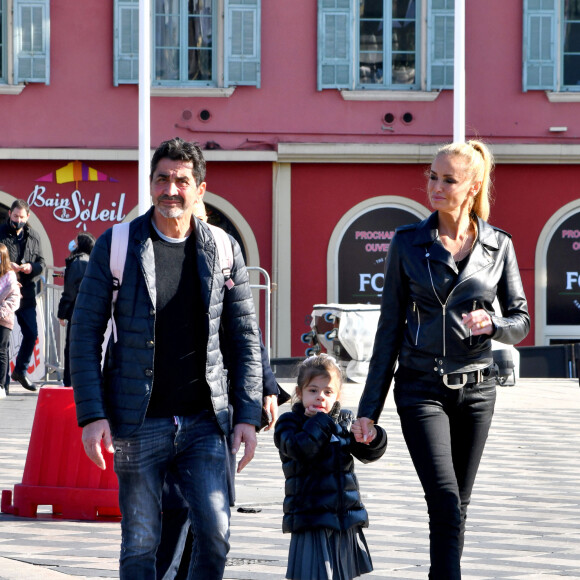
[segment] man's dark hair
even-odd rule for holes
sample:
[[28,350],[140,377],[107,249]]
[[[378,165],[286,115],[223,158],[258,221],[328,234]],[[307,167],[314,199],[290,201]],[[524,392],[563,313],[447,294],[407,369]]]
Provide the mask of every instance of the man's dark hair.
[[206,165],[201,148],[195,143],[185,141],[178,137],[172,139],[162,142],[154,153],[151,162],[150,180],[152,179],[158,164],[161,159],[168,158],[172,160],[191,161],[193,165],[192,171],[197,187],[205,180]]
[[88,232],[80,232],[77,237],[77,248],[74,253],[85,253],[90,255],[94,247],[96,241],[95,236]]
[[21,209],[25,210],[27,214],[30,214],[30,209],[29,205],[25,200],[21,199],[16,199],[12,204],[10,209],[11,213],[15,209]]

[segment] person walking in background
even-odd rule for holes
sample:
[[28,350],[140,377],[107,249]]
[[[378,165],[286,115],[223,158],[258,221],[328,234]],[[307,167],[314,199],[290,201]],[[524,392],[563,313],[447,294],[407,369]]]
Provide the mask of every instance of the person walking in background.
[[[530,319],[511,236],[487,223],[490,207],[489,193],[493,163],[490,151],[479,141],[446,145],[438,151],[431,165],[427,188],[430,203],[435,211],[424,221],[397,229],[388,252],[380,316],[368,375],[358,411],[361,432],[357,439],[362,442],[379,419],[394,375],[395,381],[394,396],[405,440],[424,491],[429,515],[431,580],[457,580],[461,578],[460,561],[463,549],[467,508],[493,415],[496,395],[491,339],[511,345],[520,342],[529,332]],[[495,314],[493,302],[498,298],[502,315]]]
[[80,232],[74,241],[74,247],[65,262],[64,285],[58,307],[57,316],[61,325],[66,328],[66,335],[64,353],[64,365],[63,382],[64,386],[71,387],[70,368],[70,323],[74,308],[80,285],[85,273],[88,263],[89,257],[95,244],[95,237],[89,232]]
[[27,377],[27,372],[38,335],[36,305],[37,283],[43,272],[45,266],[40,239],[36,231],[32,229],[28,223],[30,216],[30,209],[28,203],[21,198],[13,202],[8,214],[8,222],[0,226],[0,243],[5,244],[9,252],[12,268],[16,273],[21,286],[22,297],[20,307],[16,312],[16,318],[22,334],[22,341],[16,359],[11,378],[20,383],[26,390],[37,391],[37,386]]
[[341,409],[339,401],[342,385],[342,371],[332,356],[321,354],[306,359],[299,367],[296,390],[297,401],[290,412],[283,414],[276,423],[274,441],[279,451],[286,482],[286,496],[284,502],[283,531],[291,533],[287,573],[286,578],[297,580],[346,580],[372,571],[372,563],[362,528],[368,526],[368,515],[362,502],[354,469],[353,456],[365,463],[379,459],[385,452],[387,445],[387,433],[379,426],[369,426],[365,445],[355,442],[358,426],[353,426],[354,415],[351,411]]
[[[14,325],[15,312],[19,308],[21,296],[20,287],[16,275],[11,266],[10,256],[7,248],[4,244],[0,243],[0,381],[5,381],[8,375],[9,361],[9,341],[11,332]],[[7,379],[6,382],[0,385],[0,398],[6,397],[9,393],[9,382]]]
[[[240,472],[253,458],[262,409],[262,377],[258,329],[248,275],[238,243],[230,237],[233,261],[228,278],[221,268],[215,239],[208,225],[193,216],[193,207],[205,194],[205,161],[198,145],[175,138],[160,144],[151,160],[150,182],[153,208],[130,223],[124,272],[114,310],[116,337],[109,340],[103,368],[101,364],[101,347],[111,311],[114,283],[110,266],[111,228],[97,240],[81,285],[73,314],[71,334],[71,375],[79,427],[83,428],[82,439],[87,456],[100,468],[106,467],[101,445],[114,456],[114,467],[118,479],[122,534],[120,560],[120,580],[155,579],[155,559],[161,533],[161,495],[167,473],[173,474],[188,505],[193,538],[190,579],[222,580],[229,548],[229,490],[227,472],[229,457],[244,445],[244,454],[237,466]],[[226,377],[221,349],[223,341],[232,361]]]

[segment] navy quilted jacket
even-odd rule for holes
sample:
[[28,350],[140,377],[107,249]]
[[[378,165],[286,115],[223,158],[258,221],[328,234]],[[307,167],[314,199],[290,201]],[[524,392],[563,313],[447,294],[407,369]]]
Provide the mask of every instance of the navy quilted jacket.
[[[115,308],[115,318],[118,336],[118,342],[109,341],[105,370],[101,372],[102,344],[111,309],[113,283],[110,267],[111,228],[97,240],[80,288],[72,320],[71,335],[71,372],[78,422],[81,427],[97,419],[108,418],[114,437],[128,437],[143,424],[152,388],[155,338],[154,334],[156,295],[154,251],[150,233],[151,211],[131,222],[125,269]],[[234,410],[233,424],[248,423],[259,427],[262,401],[262,373],[258,330],[248,276],[238,244],[231,237],[234,253],[232,277],[236,285],[230,289],[225,288],[214,239],[207,225],[195,218],[197,263],[205,309],[206,332],[208,337],[206,371],[206,379],[210,387],[213,409],[220,427],[227,435],[230,430],[229,402]],[[230,392],[228,400],[228,376],[224,369],[220,343],[220,323],[223,327],[227,351],[233,353],[229,370]]]
[[358,483],[354,470],[353,455],[365,464],[379,459],[385,452],[387,445],[386,432],[377,425],[378,437],[369,445],[356,443],[350,429],[354,416],[350,410],[341,410],[338,402],[330,414],[318,413],[310,418],[305,415],[302,403],[296,403],[290,412],[283,414],[276,423],[274,441],[279,450],[284,474],[286,479],[283,524],[283,532],[296,532],[318,528],[326,528],[345,531],[353,526],[368,526],[368,516],[360,496]]

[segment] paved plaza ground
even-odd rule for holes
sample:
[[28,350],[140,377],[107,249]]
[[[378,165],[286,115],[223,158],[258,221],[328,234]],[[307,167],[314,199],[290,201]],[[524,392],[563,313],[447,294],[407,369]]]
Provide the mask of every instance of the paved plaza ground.
[[[466,543],[462,565],[464,579],[547,580],[566,577],[580,579],[580,391],[578,380],[555,379],[521,379],[514,387],[499,387],[494,423],[477,480],[468,517]],[[391,394],[380,422],[389,431],[389,448],[379,463],[356,466],[371,524],[366,534],[376,570],[366,577],[398,580],[427,578],[428,568],[427,516],[422,492],[403,441]],[[51,519],[47,508],[35,520],[0,514],[0,580],[74,580],[118,577],[117,564],[121,529],[117,522],[88,522]],[[224,579],[271,580],[284,579],[289,536],[281,533],[283,476],[271,433],[260,433],[256,458],[237,479],[238,505],[261,507],[260,513],[240,513],[233,509],[231,549]],[[0,400],[0,489],[10,489],[21,483],[37,396],[13,384],[10,397]],[[344,405],[355,410],[362,390],[360,385],[346,384]]]

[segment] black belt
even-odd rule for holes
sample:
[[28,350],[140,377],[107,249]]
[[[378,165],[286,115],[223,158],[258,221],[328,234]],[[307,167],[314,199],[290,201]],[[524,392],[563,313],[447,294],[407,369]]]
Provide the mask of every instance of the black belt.
[[441,377],[444,384],[449,388],[454,389],[458,389],[470,383],[479,383],[496,375],[493,367],[490,366],[483,369],[479,369],[475,371],[464,373],[452,373],[444,375]]

